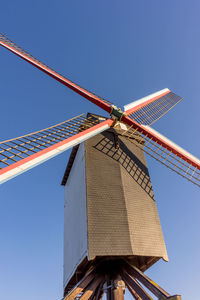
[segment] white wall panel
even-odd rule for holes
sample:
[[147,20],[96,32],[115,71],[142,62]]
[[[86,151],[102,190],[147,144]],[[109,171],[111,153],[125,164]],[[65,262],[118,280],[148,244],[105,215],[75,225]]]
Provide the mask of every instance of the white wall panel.
[[63,283],[65,288],[67,283],[84,257],[87,256],[87,225],[86,202],[86,190],[85,167],[85,155],[84,142],[79,147],[77,154],[68,178],[67,182],[65,186],[65,196],[64,219],[64,274]]

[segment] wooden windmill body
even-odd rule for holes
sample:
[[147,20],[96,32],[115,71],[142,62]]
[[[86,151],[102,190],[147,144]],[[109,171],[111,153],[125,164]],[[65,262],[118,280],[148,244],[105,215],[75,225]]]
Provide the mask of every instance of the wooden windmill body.
[[81,115],[45,129],[26,135],[0,142],[0,184],[20,174],[69,149],[73,148],[62,183],[65,187],[65,217],[64,260],[64,300],[70,300],[80,298],[80,300],[100,300],[106,291],[108,300],[122,299],[126,286],[135,299],[151,300],[151,296],[145,291],[144,287],[151,291],[159,300],[170,299],[181,299],[179,295],[171,296],[146,276],[143,272],[161,258],[168,261],[167,253],[159,219],[144,152],[195,184],[200,186],[200,160],[159,133],[149,126],[155,122],[179,102],[183,99],[166,88],[129,104],[125,106],[123,111],[111,102],[81,87],[47,66],[14,43],[2,34],[0,34],[0,45],[7,49],[102,109],[109,114],[109,118],[89,114],[85,117]]
[[[111,129],[99,134],[76,147],[72,151],[62,183],[65,187],[64,248],[64,286],[65,290],[69,290],[81,276],[81,272],[84,273],[84,268],[95,260],[112,259],[120,257],[127,260],[133,265],[137,266],[140,270],[144,271],[161,258],[167,262],[168,258],[159,219],[156,204],[147,166],[143,150],[138,147],[124,136],[120,124],[115,129]],[[137,138],[141,138],[138,134]]]

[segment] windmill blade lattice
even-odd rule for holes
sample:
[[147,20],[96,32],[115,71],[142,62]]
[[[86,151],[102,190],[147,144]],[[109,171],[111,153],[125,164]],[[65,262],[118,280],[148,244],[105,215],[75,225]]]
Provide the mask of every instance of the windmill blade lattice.
[[49,159],[78,144],[94,135],[99,133],[109,128],[113,122],[112,120],[105,120],[101,122],[90,117],[86,117],[82,114],[74,118],[42,130],[16,138],[4,141],[0,143],[0,184],[35,166]]
[[[184,150],[167,139],[148,126],[141,126],[145,130],[141,130],[141,127],[137,127],[134,129],[130,126],[128,130],[124,131],[123,135],[125,136],[133,143],[137,146],[143,149],[143,151],[161,163],[177,173],[200,187],[200,161],[189,153]],[[146,132],[147,129],[150,133],[151,131],[152,136],[149,136]],[[152,137],[154,133],[156,138],[157,135],[157,139]],[[169,147],[165,145],[169,142]],[[162,138],[164,142],[162,144]]]
[[51,68],[46,65],[23,49],[17,45],[12,41],[9,39],[4,35],[0,33],[0,45],[12,52],[23,59],[39,69],[55,79],[74,91],[93,103],[110,113],[111,111],[111,107],[112,103],[104,98],[100,97],[76,84],[72,81],[68,79]]
[[167,94],[158,99],[153,102],[150,103],[138,110],[129,116],[131,118],[137,122],[137,123],[147,125],[151,125],[157,121],[158,120],[171,109],[182,100],[182,99],[183,98],[171,92]]
[[[160,91],[160,95],[157,95],[157,93],[150,95],[132,103],[126,106],[125,107],[125,111],[128,116],[132,119],[136,121],[137,123],[147,125],[151,125],[158,120],[171,109],[182,100],[182,98],[174,93],[167,89]],[[130,108],[129,108],[132,104],[134,106]]]

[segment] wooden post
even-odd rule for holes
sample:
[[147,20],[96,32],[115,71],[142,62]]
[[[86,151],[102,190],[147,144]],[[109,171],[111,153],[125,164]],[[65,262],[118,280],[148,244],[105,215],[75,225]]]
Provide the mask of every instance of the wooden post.
[[124,300],[125,287],[125,283],[124,282],[119,275],[113,282],[114,283],[112,291],[113,295],[113,300]]

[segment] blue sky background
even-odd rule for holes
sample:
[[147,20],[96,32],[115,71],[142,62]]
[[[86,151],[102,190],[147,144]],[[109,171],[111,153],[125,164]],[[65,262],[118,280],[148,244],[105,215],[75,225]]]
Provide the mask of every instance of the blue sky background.
[[[161,89],[168,87],[185,99],[155,124],[154,128],[199,158],[200,141],[199,137],[200,121],[199,117],[200,105],[199,87],[200,79],[200,2],[196,0],[155,0],[147,1],[91,0],[29,1],[20,0],[16,1],[2,1],[1,6],[0,31],[41,60],[72,80],[121,106]],[[31,300],[58,300],[62,298],[63,242],[63,212],[64,190],[60,184],[69,155],[69,151],[0,186],[0,299]],[[149,167],[170,261],[166,263],[161,260],[146,273],[171,294],[182,294],[183,299],[198,299],[199,288],[200,216],[200,192],[199,188],[153,160],[148,158]],[[46,75],[2,48],[0,48],[0,139],[4,140],[47,127],[70,118],[82,112],[105,113]]]

